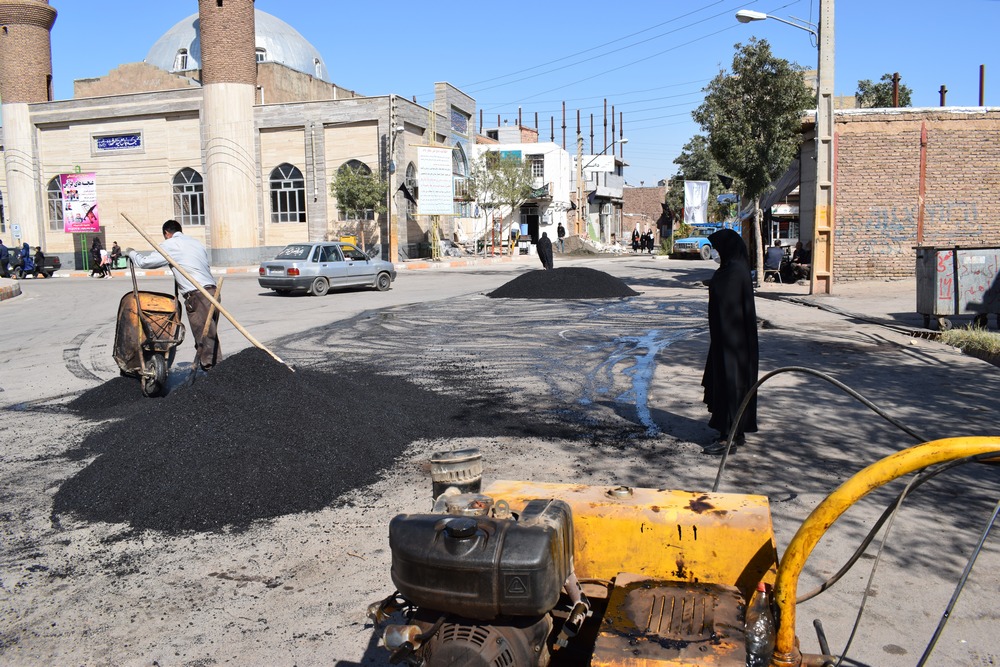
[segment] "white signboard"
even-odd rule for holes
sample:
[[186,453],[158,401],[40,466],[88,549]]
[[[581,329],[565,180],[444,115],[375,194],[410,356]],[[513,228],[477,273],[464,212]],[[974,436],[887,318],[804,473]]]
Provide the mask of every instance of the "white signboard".
[[454,186],[452,170],[452,149],[431,147],[417,147],[418,163],[418,185],[419,189],[418,214],[423,215],[454,215]]
[[690,181],[684,180],[685,193],[684,198],[684,222],[688,224],[696,224],[705,223],[707,219],[707,206],[710,182],[706,181]]

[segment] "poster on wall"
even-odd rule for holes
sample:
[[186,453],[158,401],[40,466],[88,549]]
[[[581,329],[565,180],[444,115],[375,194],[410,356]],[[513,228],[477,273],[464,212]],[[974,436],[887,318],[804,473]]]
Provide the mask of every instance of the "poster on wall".
[[80,233],[99,232],[98,202],[96,192],[96,173],[60,174],[60,183],[62,191],[64,232],[69,233]]
[[418,163],[418,182],[419,190],[418,215],[454,215],[454,189],[452,161],[454,152],[449,148],[425,147],[417,147]]
[[684,222],[687,224],[698,224],[705,223],[707,219],[707,204],[708,200],[710,183],[707,181],[692,181],[684,180]]

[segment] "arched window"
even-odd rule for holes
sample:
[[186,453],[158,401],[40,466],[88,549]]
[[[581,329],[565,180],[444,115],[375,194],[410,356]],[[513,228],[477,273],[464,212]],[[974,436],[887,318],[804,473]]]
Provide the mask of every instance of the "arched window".
[[188,50],[184,48],[179,48],[176,54],[173,71],[186,71],[188,68]]
[[417,204],[415,200],[418,198],[418,188],[415,165],[411,162],[407,165],[405,176],[405,185],[414,200],[406,199],[406,211],[408,215],[412,217],[417,215]]
[[314,58],[314,74],[316,78],[322,78],[322,66],[321,62],[318,58]]
[[285,222],[300,223],[306,222],[306,207],[304,178],[301,171],[291,164],[283,163],[274,169],[270,175],[271,221],[275,223],[281,223]]
[[47,197],[48,225],[49,230],[54,231],[63,231],[64,227],[64,220],[63,216],[64,212],[62,190],[59,175],[49,181],[46,192]]
[[[453,170],[454,192],[454,199],[466,202],[469,198],[467,179],[469,172],[469,167],[467,158],[461,144],[457,144],[453,147],[452,154]],[[460,213],[457,209],[455,213]]]
[[469,170],[468,162],[464,150],[460,144],[456,144],[452,151],[453,165],[453,175],[465,178],[464,177],[468,176]]
[[196,171],[190,168],[184,168],[175,175],[172,183],[173,187],[174,217],[183,226],[192,225],[201,226],[205,225],[204,191],[202,176]]
[[[369,208],[360,210],[349,210],[338,206],[338,213],[339,219],[343,221],[375,220],[375,212],[373,208]],[[349,170],[361,176],[370,176],[373,172],[366,164],[356,159],[352,159],[342,165],[338,170],[338,175],[342,174]]]
[[261,47],[257,47],[255,50],[256,58],[256,62],[259,63],[265,62],[267,57],[267,52],[265,48]]

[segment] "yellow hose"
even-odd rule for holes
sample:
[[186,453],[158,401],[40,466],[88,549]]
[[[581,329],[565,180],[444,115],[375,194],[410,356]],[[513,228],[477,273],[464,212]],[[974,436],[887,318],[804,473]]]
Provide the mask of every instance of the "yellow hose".
[[780,620],[771,667],[798,667],[803,661],[796,644],[795,629],[796,625],[795,610],[798,579],[805,563],[814,548],[830,526],[853,504],[873,490],[897,478],[938,463],[993,452],[1000,454],[1000,436],[948,438],[924,443],[896,453],[872,464],[857,473],[824,499],[800,526],[781,559],[775,585],[775,600],[780,611]]

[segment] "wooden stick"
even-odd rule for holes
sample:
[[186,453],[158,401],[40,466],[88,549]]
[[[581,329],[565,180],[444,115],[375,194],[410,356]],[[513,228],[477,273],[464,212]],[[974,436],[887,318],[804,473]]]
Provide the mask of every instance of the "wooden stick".
[[244,335],[251,344],[266,352],[274,359],[294,372],[293,368],[260,342],[247,331],[206,289],[195,280],[181,267],[171,257],[125,213],[121,212],[122,217],[165,259],[172,269],[176,270],[197,288],[218,310],[224,316],[230,321],[237,330]]
[[[213,320],[215,312],[215,305],[211,304],[208,313],[208,317],[203,328],[201,335],[201,339],[204,339],[207,335]],[[218,281],[217,281],[215,297],[221,303],[221,292],[224,276],[220,276]]]

